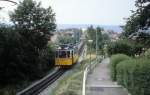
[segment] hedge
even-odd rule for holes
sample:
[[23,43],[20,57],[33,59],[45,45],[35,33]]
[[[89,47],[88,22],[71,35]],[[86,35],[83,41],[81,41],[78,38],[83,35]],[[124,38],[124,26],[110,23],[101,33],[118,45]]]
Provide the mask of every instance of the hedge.
[[129,59],[130,59],[130,57],[126,55],[122,54],[115,54],[117,55],[112,55],[111,58],[111,77],[114,82],[116,79],[116,68],[117,64],[121,62],[122,61]]
[[140,54],[142,51],[143,45],[139,44],[136,44],[128,40],[124,40],[126,39],[122,40],[117,40],[119,41],[109,43],[107,47],[108,51],[108,54],[111,55],[120,53],[121,54],[125,54],[129,56],[135,56],[135,54]]
[[145,50],[144,56],[148,58],[150,58],[150,47],[146,52]]
[[141,59],[132,59],[123,61],[118,64],[116,68],[117,70],[117,79],[118,83],[122,85],[127,88],[129,92],[133,95],[150,95],[150,85],[149,87],[150,83],[150,59],[143,58]]

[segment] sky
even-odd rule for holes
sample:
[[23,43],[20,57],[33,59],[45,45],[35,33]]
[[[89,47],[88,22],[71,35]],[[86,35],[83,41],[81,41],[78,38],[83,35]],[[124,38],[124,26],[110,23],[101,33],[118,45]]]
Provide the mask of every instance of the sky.
[[[51,6],[54,11],[56,14],[56,23],[59,24],[91,24],[108,25],[121,25],[125,24],[125,20],[122,18],[126,18],[130,16],[131,14],[130,10],[135,10],[134,1],[136,0],[37,0],[35,1],[40,1],[42,2],[42,6],[46,8],[46,7]],[[6,2],[4,2],[0,1],[0,6],[4,6],[7,4],[6,8],[1,11],[0,12],[0,16],[1,20],[6,21],[8,21],[9,18],[8,13],[9,11],[13,11],[16,6],[12,6],[13,4]],[[11,1],[16,1],[18,2],[20,0],[13,0]]]

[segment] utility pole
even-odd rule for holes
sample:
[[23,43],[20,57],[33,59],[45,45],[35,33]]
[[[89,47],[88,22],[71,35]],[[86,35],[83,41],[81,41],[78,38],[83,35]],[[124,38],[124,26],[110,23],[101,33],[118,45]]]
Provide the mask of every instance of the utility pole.
[[92,65],[91,62],[91,48],[93,40],[88,40],[88,41],[90,45],[90,66],[89,64],[90,68],[90,72],[91,72],[91,68],[92,70],[91,65]]
[[96,29],[96,63],[97,65],[97,61],[98,51],[98,37],[97,33],[98,29]]

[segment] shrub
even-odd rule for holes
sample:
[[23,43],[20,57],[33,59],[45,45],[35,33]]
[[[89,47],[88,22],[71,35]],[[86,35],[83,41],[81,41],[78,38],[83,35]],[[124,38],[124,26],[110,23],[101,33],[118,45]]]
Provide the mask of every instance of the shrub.
[[120,62],[117,66],[117,79],[118,83],[122,85],[128,89],[132,95],[150,95],[150,85],[149,87],[150,83],[150,59],[143,58],[141,59],[133,59],[127,60]]
[[144,54],[145,57],[150,58],[150,49],[148,49]]
[[114,82],[116,79],[116,68],[117,64],[121,62],[122,61],[129,59],[130,59],[130,57],[126,55],[122,54],[118,54],[116,55],[112,55],[111,60],[111,77]]
[[143,51],[142,50],[143,45],[139,44],[136,44],[127,40],[118,40],[118,41],[110,43],[110,45],[109,43],[107,49],[108,47],[108,53],[109,55],[118,54],[118,53],[121,54],[125,54],[130,56],[134,56],[135,54],[139,54]]
[[131,59],[129,60],[125,60],[119,63],[116,68],[117,72],[116,78],[118,83],[122,85],[127,88],[128,88],[129,92],[131,89],[132,86],[133,88],[133,84],[132,81],[131,81],[133,77],[132,76],[133,70],[134,72],[135,66],[136,64],[134,63],[136,63],[135,60]]
[[42,49],[36,48],[30,41],[26,39],[22,36],[20,34],[17,30],[13,29],[13,27],[4,25],[2,27],[0,24],[0,86],[11,85],[15,85],[23,83],[25,81],[31,81],[36,80],[44,76],[54,65],[54,53],[50,46],[47,46]]
[[132,55],[130,51],[131,51],[132,46],[127,42],[123,40],[118,40],[120,41],[113,42],[109,44],[108,45],[108,54],[111,55],[121,53],[121,54]]

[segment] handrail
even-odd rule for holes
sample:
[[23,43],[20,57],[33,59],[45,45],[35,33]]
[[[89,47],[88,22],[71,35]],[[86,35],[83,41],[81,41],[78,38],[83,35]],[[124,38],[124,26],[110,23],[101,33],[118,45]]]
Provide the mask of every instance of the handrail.
[[[82,91],[82,95],[86,95],[86,85],[87,75],[90,71],[91,72],[89,68],[90,66],[89,64],[84,71],[83,76],[83,80]],[[97,64],[93,64],[97,62],[93,61],[91,65],[91,70],[96,67]],[[99,59],[101,59],[100,57]]]
[[85,86],[87,77],[87,73],[88,69],[87,67],[84,72],[83,79],[82,91],[82,95],[86,95],[85,92]]

